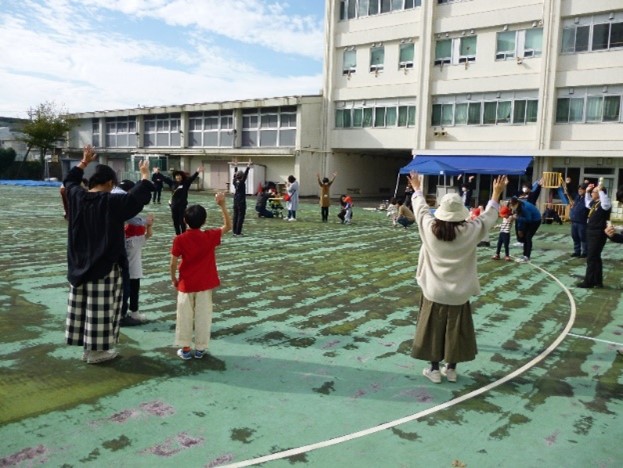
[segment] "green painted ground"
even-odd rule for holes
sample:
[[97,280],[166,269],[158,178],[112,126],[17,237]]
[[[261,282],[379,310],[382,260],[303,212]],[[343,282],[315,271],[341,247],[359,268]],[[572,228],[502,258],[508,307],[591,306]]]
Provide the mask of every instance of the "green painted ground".
[[[414,277],[419,245],[416,231],[390,227],[384,213],[364,210],[357,205],[352,226],[337,224],[333,207],[329,224],[320,223],[319,208],[311,202],[302,206],[297,223],[255,218],[250,198],[244,237],[227,236],[217,256],[223,285],[216,294],[211,357],[185,362],[174,356],[175,293],[168,283],[168,253],[173,232],[166,205],[148,207],[157,216],[155,234],[144,250],[145,274],[141,293],[142,311],[152,320],[144,326],[123,329],[119,360],[98,367],[80,362],[81,349],[63,345],[66,301],[65,226],[57,189],[0,186],[0,342],[0,466],[61,466],[121,464],[125,466],[217,466],[231,464],[346,435],[427,410],[492,383],[532,360],[561,334],[573,309],[563,289],[535,266],[491,261],[492,250],[479,250],[482,295],[474,301],[480,354],[476,361],[460,366],[458,384],[433,385],[421,376],[422,363],[409,358],[418,300]],[[615,355],[616,346],[623,346],[622,266],[623,246],[610,244],[605,249],[606,290],[571,290],[578,313],[570,335],[540,364],[507,383],[450,408],[377,433],[266,464],[273,466],[476,466],[619,466],[623,458],[621,414],[623,358]],[[533,261],[571,287],[583,271],[583,262],[570,258],[569,226],[543,226],[535,239]],[[209,207],[210,225],[221,224],[211,196],[193,193],[190,200]]]

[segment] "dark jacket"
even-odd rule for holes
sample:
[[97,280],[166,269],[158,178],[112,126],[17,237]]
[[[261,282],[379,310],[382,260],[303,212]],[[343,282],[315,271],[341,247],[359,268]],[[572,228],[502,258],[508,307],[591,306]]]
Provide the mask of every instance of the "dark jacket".
[[177,208],[186,207],[188,203],[188,192],[191,185],[196,179],[200,173],[196,172],[191,176],[185,178],[182,182],[178,183],[174,181],[173,188],[173,193],[171,199],[170,205]]
[[575,198],[574,203],[570,210],[570,219],[572,223],[585,224],[587,223],[587,221],[589,210],[585,204],[585,196],[577,194]]
[[84,171],[76,166],[69,171],[64,181],[68,202],[68,245],[67,250],[68,272],[67,278],[72,285],[78,286],[84,283],[101,279],[110,273],[115,262],[122,267],[128,266],[125,247],[124,221],[137,215],[150,200],[153,184],[149,180],[140,181],[126,194],[114,194],[107,192],[89,192],[81,186]]
[[236,177],[242,172],[235,169],[232,183],[235,189],[234,198],[235,202],[246,202],[246,182],[250,168],[248,165],[241,177]]

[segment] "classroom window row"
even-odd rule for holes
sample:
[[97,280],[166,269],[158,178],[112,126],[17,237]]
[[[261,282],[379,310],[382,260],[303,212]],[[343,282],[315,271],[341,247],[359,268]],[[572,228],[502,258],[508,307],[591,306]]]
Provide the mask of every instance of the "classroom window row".
[[296,135],[297,115],[296,107],[292,106],[279,107],[255,109],[244,109],[242,113],[242,135],[241,147],[291,147],[295,146]]
[[233,111],[215,111],[195,112],[189,113],[189,138],[188,143],[189,147],[232,147],[234,144],[234,118]]
[[562,124],[567,123],[589,123],[622,122],[621,108],[623,96],[623,85],[605,85],[600,87],[574,88],[565,88],[558,91],[556,111],[556,123]]
[[347,20],[371,16],[398,11],[409,10],[421,6],[422,0],[340,0],[339,9],[339,20]]
[[432,105],[431,123],[432,127],[449,126],[472,125],[523,124],[536,123],[538,114],[538,97],[520,93],[514,95],[510,93],[496,93],[476,96],[469,95],[451,96],[446,96],[437,99],[438,102]]
[[562,53],[590,52],[617,49],[623,48],[623,11],[612,12],[596,15],[568,18],[563,21],[562,48]]
[[344,129],[351,128],[380,128],[411,127],[415,125],[415,113],[416,109],[414,100],[399,102],[377,101],[373,103],[361,102],[340,102],[336,103],[335,117],[335,127]]

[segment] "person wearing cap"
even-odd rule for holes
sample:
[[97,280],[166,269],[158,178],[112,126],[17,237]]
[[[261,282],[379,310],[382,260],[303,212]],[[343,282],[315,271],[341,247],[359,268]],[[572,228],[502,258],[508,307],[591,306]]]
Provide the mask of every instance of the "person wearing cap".
[[[456,363],[475,360],[477,348],[470,301],[472,295],[479,294],[480,288],[477,271],[477,244],[498,220],[499,200],[508,183],[506,176],[498,176],[493,183],[492,197],[483,213],[473,220],[466,221],[470,213],[464,205],[460,195],[455,193],[448,193],[441,198],[440,206],[432,214],[422,192],[420,176],[412,171],[408,179],[414,190],[412,201],[421,242],[416,275],[416,280],[422,291],[419,314],[411,354],[413,358],[429,361],[431,365],[423,370],[423,375],[434,383],[440,383],[443,374],[449,382],[457,382]],[[440,361],[445,361],[444,369],[440,369]]]
[[592,184],[587,187],[587,193],[585,197],[585,205],[589,210],[587,222],[586,238],[587,246],[586,272],[583,280],[575,285],[576,287],[585,288],[603,287],[603,268],[601,254],[607,240],[607,235],[605,231],[610,217],[611,207],[611,201],[607,194],[606,190],[601,184],[595,186]]
[[521,263],[529,262],[533,248],[532,239],[539,228],[541,224],[541,214],[538,208],[527,200],[521,200],[516,197],[512,197],[509,203],[509,206],[513,212],[516,222],[516,230],[518,238],[523,239],[523,255],[517,261]]
[[499,214],[503,219],[499,227],[500,231],[498,239],[496,254],[491,258],[495,260],[499,260],[502,246],[503,246],[505,250],[505,254],[504,261],[510,261],[511,259],[509,253],[510,238],[510,234],[511,228],[513,221],[512,213],[510,209],[506,206],[502,206],[500,209]]
[[586,235],[586,228],[589,209],[586,207],[585,200],[586,191],[588,184],[583,183],[578,186],[578,190],[575,196],[570,209],[571,235],[574,246],[574,250],[570,257],[575,257],[586,258],[587,254]]

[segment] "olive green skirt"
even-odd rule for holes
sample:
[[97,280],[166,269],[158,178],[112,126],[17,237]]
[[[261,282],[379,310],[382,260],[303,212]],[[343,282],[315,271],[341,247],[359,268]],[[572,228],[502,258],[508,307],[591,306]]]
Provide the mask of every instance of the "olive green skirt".
[[448,363],[464,362],[474,360],[477,353],[477,348],[471,306],[469,301],[462,305],[447,305],[435,303],[422,296],[411,356],[418,359],[434,362],[444,361]]

